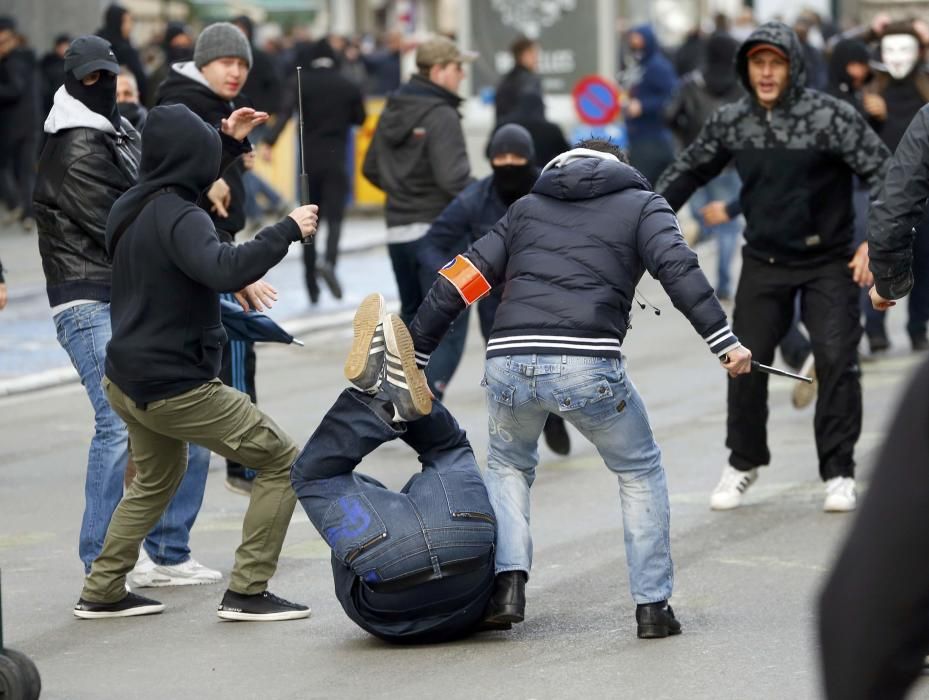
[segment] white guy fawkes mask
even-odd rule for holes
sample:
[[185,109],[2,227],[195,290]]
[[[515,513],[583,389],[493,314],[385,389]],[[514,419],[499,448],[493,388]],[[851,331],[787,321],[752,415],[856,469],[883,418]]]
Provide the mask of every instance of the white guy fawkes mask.
[[919,43],[915,36],[908,34],[892,34],[883,37],[881,41],[881,55],[888,72],[895,80],[901,80],[909,74],[919,59]]

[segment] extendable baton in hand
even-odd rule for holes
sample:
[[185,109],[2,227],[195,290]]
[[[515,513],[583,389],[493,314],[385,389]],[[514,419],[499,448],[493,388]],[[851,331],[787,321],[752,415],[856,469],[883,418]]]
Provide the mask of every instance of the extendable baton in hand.
[[[762,364],[756,360],[752,360],[751,365],[753,370],[757,370],[767,374],[786,377],[799,381],[811,384],[814,382],[813,378],[793,373],[777,368]],[[729,361],[728,355],[724,355],[722,359],[723,365]]]
[[[308,177],[305,165],[304,140],[304,125],[302,91],[302,75],[301,77],[302,66],[296,67],[297,75],[298,107],[299,126],[298,127],[298,140],[300,156],[300,173],[299,177],[300,193],[300,205],[303,206],[310,204],[309,197],[309,188]],[[313,236],[308,236],[302,239],[302,244],[306,245],[313,244]]]

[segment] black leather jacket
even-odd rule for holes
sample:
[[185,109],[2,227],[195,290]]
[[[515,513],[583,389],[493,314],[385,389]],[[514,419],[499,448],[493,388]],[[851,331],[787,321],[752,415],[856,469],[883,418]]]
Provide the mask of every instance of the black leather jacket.
[[54,306],[78,299],[109,301],[111,277],[111,260],[105,248],[106,222],[112,205],[138,178],[141,144],[139,135],[124,118],[119,134],[83,125],[51,132],[40,158],[34,196],[40,250],[50,305]]

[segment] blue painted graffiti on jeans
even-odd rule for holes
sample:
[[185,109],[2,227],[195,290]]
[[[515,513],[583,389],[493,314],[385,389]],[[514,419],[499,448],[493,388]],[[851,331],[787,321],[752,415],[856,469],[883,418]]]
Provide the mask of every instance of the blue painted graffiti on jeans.
[[325,529],[325,537],[330,546],[335,547],[344,540],[353,539],[366,532],[371,524],[371,516],[359,495],[340,497],[337,502],[343,513],[341,520],[333,526]]

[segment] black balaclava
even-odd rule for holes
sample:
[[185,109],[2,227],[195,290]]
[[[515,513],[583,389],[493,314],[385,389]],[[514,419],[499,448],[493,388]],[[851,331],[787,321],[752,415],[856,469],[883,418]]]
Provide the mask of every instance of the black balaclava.
[[92,111],[108,119],[117,131],[120,129],[120,114],[117,108],[116,99],[116,75],[107,71],[100,71],[100,76],[96,83],[90,86],[86,86],[69,71],[65,75],[65,88],[70,95],[81,102]]
[[493,166],[493,186],[504,203],[508,206],[529,192],[537,179],[539,171],[534,162],[534,149],[531,135],[525,127],[515,124],[506,124],[498,129],[492,139],[489,151],[491,161],[496,156],[507,154],[517,155],[526,159],[526,164],[519,166],[515,165]]

